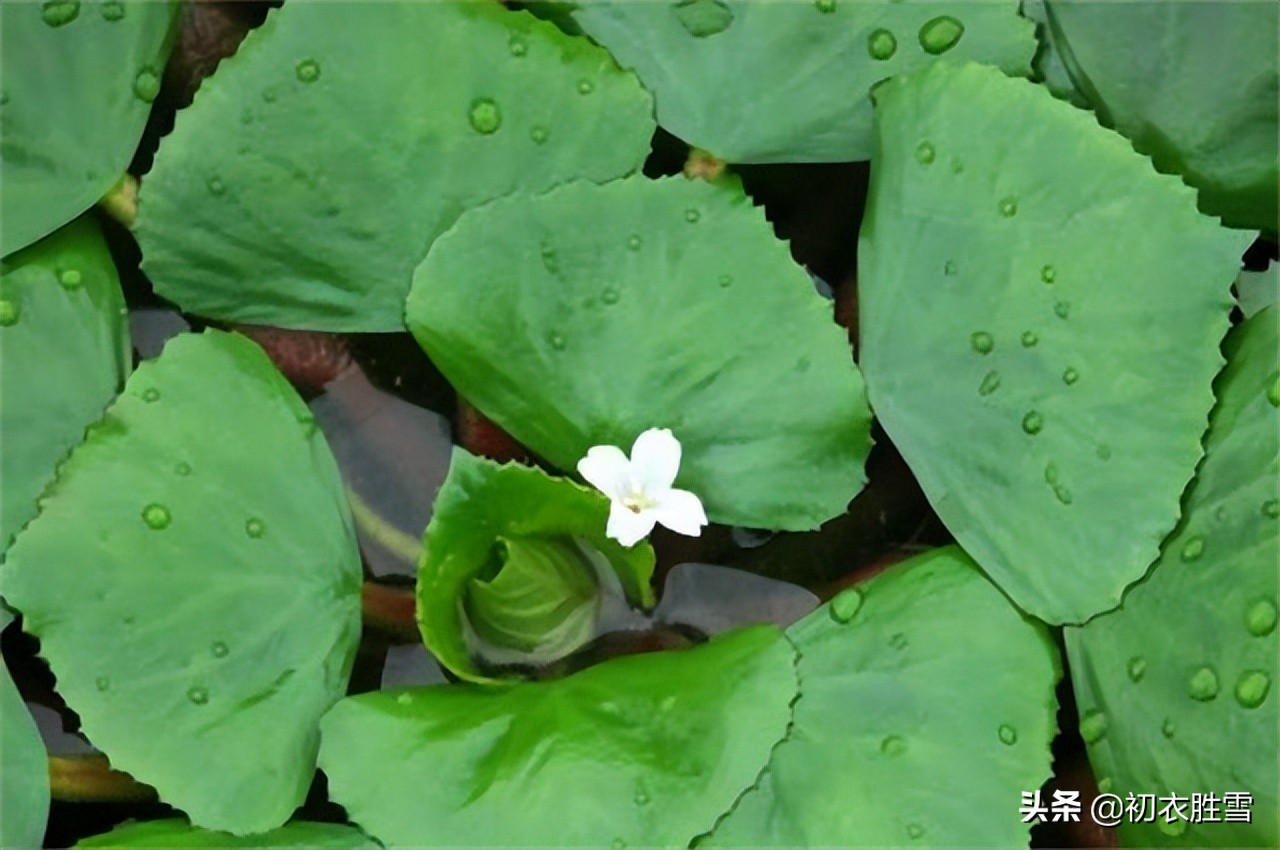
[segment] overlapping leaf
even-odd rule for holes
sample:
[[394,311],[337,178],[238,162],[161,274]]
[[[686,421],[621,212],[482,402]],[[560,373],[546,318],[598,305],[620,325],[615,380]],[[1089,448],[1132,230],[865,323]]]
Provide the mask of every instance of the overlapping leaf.
[[[877,93],[879,146],[860,244],[861,361],[873,407],[945,524],[985,571],[1023,608],[1050,622],[1080,622],[1119,603],[1124,587],[1143,575],[1178,516],[1178,498],[1196,466],[1231,303],[1230,288],[1250,235],[1228,231],[1196,212],[1194,193],[1174,177],[1161,176],[1121,138],[1045,90],[981,66],[938,66],[888,83]],[[1135,221],[1142,223],[1142,238],[1130,238]]]
[[[4,663],[0,662],[0,750],[3,754],[0,770],[0,847],[9,848],[30,848],[42,846],[50,804],[50,789],[46,749],[36,726]],[[10,624],[14,617],[0,605],[0,632]]]
[[20,535],[0,573],[0,594],[24,614],[24,628],[39,638],[63,696],[81,717],[85,732],[118,768],[155,787],[165,801],[185,810],[197,825],[243,834],[279,827],[302,800],[314,774],[318,718],[344,691],[359,632],[359,558],[335,464],[306,407],[258,347],[243,337],[211,331],[177,338],[131,376],[124,392],[61,467],[39,517]]
[[436,237],[464,210],[518,189],[541,190],[571,178],[609,179],[637,169],[647,153],[653,128],[650,97],[598,47],[493,2],[449,1],[358,4],[296,3],[275,12],[202,87],[193,105],[179,116],[142,191],[138,230],[146,269],[161,293],[190,312],[222,319],[339,331],[389,331],[402,329],[404,299],[413,269]]
[[[1135,819],[1121,825],[1121,838],[1127,846],[1273,847],[1280,843],[1277,801],[1280,773],[1276,759],[1280,712],[1277,708],[1277,564],[1280,559],[1280,493],[1276,492],[1280,475],[1280,375],[1277,351],[1277,307],[1271,306],[1232,332],[1227,344],[1228,364],[1215,385],[1219,396],[1206,441],[1206,457],[1185,496],[1183,521],[1166,542],[1151,574],[1126,594],[1122,608],[1066,632],[1073,682],[1082,712],[1081,730],[1102,785],[1116,794],[1182,795],[1181,814],[1147,821]],[[1250,822],[1213,822],[1226,818],[1222,796],[1228,791],[1252,794]],[[1217,796],[1217,812],[1194,814],[1188,799],[1192,793]]]
[[349,850],[374,850],[381,846],[353,827],[328,823],[292,822],[267,833],[239,836],[198,828],[179,818],[144,822],[128,822],[106,833],[81,840],[74,846],[78,848],[118,848],[122,850],[138,848],[281,848]]

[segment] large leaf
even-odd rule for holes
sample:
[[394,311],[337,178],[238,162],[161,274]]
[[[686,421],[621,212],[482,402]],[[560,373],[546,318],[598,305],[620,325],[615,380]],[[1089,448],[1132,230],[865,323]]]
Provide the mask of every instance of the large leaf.
[[624,67],[634,68],[644,84],[655,93],[659,123],[684,140],[735,163],[868,160],[873,147],[872,106],[866,93],[877,82],[936,61],[939,56],[990,62],[1012,73],[1026,73],[1036,45],[1033,25],[1019,16],[1015,0],[984,0],[962,3],[895,3],[888,0],[825,0],[771,3],[758,0],[677,0],[673,2],[633,2],[629,0],[582,0],[569,7],[572,18],[588,35],[608,48]]
[[355,821],[388,846],[494,846],[686,847],[755,780],[788,724],[796,686],[793,648],[775,627],[758,626],[724,635],[694,649],[622,657],[563,679],[499,689],[467,685],[372,693],[342,700],[323,719],[320,763],[330,781],[330,791]]
[[0,161],[5,176],[0,188],[0,253],[9,254],[48,234],[89,208],[117,183],[132,157],[160,85],[176,3],[133,0],[54,0],[50,2],[6,2],[0,5],[0,26],[5,44],[0,59],[3,90],[0,94]]
[[1022,616],[957,547],[923,554],[841,594],[787,630],[800,656],[801,693],[788,739],[777,747],[758,786],[747,793],[704,845],[803,847],[845,846],[998,847],[1026,846],[1029,828],[1016,811],[1020,792],[1038,788],[1050,773],[1050,743],[1056,730],[1054,689],[1059,673],[1057,650],[1043,627]]
[[[595,570],[589,563],[596,554],[609,563],[630,602],[645,608],[654,604],[649,582],[654,568],[654,553],[647,541],[629,550],[604,535],[610,502],[602,495],[565,479],[554,478],[537,469],[516,464],[500,465],[456,449],[448,475],[436,499],[433,516],[423,538],[426,553],[419,563],[417,606],[419,624],[425,644],[453,672],[473,681],[493,681],[474,660],[475,644],[470,632],[484,627],[467,619],[468,601],[494,597],[494,569],[506,563],[519,570],[522,563],[512,556],[533,547],[557,546],[566,571],[575,569],[594,592]],[[554,568],[544,582],[522,580],[515,596],[536,613],[578,602],[571,591],[582,582],[555,581]],[[568,652],[596,634],[590,628],[576,633],[577,640],[554,648]],[[565,591],[560,597],[548,597],[547,590],[559,586]],[[591,603],[585,616],[594,619]],[[555,618],[553,626],[568,618],[561,616]]]
[[1280,96],[1280,5],[1273,2],[1240,2],[1133,0],[1124,3],[1049,0],[1049,36],[1078,89],[1084,92],[1104,122],[1128,136],[1164,170],[1181,175],[1201,192],[1201,208],[1236,226],[1276,230],[1279,226],[1277,204],[1280,191],[1277,139]]
[[360,566],[348,511],[332,457],[306,407],[258,347],[241,336],[211,331],[180,336],[132,375],[124,392],[61,467],[40,514],[17,539],[0,574],[0,593],[24,613],[24,628],[38,637],[62,695],[81,717],[86,735],[121,769],[152,786],[199,825],[241,834],[278,827],[302,800],[313,776],[319,716],[343,694],[360,629]]
[[4,262],[0,283],[0,422],[5,449],[0,455],[0,552],[36,512],[36,498],[53,476],[56,463],[81,439],[85,426],[98,419],[121,385],[131,364],[128,328],[123,316],[125,307],[116,271],[98,226],[91,217],[83,217]]
[[[42,846],[50,804],[50,789],[47,754],[37,726],[11,678],[6,665],[0,662],[0,751],[3,755],[0,772],[0,848],[32,848]],[[0,632],[14,619],[9,611],[0,606]]]
[[[1277,370],[1277,308],[1273,306],[1253,317],[1228,338],[1228,365],[1218,380],[1219,401],[1211,421],[1204,462],[1184,499],[1184,516],[1150,575],[1126,594],[1122,609],[1066,631],[1072,678],[1082,712],[1082,729],[1095,770],[1114,794],[1203,795],[1235,791],[1252,793],[1252,823],[1190,822],[1185,800],[1181,819],[1122,823],[1121,838],[1127,846],[1279,847],[1277,740],[1277,599],[1280,544],[1277,479],[1280,474],[1280,374]],[[1225,815],[1219,798],[1218,818]]]
[[593,445],[631,446],[636,436],[651,427],[669,427],[684,446],[677,486],[701,496],[711,520],[761,528],[810,529],[841,512],[863,484],[870,423],[862,382],[830,307],[740,190],[676,177],[655,182],[638,177],[601,186],[577,182],[537,198],[514,195],[467,214],[418,268],[406,312],[415,336],[458,390],[516,438],[562,469],[571,470]]
[[[1231,303],[1230,288],[1249,234],[1228,232],[1196,212],[1194,193],[1176,178],[1158,175],[1122,138],[1097,126],[1092,116],[1052,97],[1046,90],[978,66],[938,66],[886,84],[878,93],[879,147],[860,244],[861,361],[873,406],[945,524],[980,565],[1019,605],[1049,622],[1080,622],[1119,603],[1124,587],[1142,575],[1179,516],[1178,498],[1196,466]],[[1139,221],[1142,238],[1129,238]]]
[[118,848],[124,850],[139,848],[297,848],[301,850],[328,848],[335,850],[374,850],[381,846],[353,827],[344,825],[297,821],[269,832],[240,837],[195,827],[180,818],[145,822],[127,822],[106,833],[83,839],[73,846],[80,848]]
[[653,127],[650,97],[600,49],[522,13],[508,12],[495,2],[449,1],[362,4],[295,3],[275,12],[207,82],[162,147],[142,193],[138,230],[146,269],[161,293],[191,312],[229,320],[340,331],[399,331],[412,270],[438,235],[464,210],[517,189],[542,190],[572,177],[606,180],[635,170],[646,156]]

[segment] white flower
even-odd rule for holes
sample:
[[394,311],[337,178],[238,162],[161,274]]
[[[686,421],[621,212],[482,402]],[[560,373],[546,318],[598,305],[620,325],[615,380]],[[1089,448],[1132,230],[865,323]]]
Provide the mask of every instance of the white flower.
[[701,501],[691,492],[672,488],[681,462],[681,445],[669,429],[648,429],[636,438],[629,458],[617,446],[605,445],[592,447],[576,466],[583,478],[611,499],[611,508],[606,530],[607,535],[625,546],[632,546],[652,531],[655,522],[687,536],[700,536],[701,528],[708,523]]

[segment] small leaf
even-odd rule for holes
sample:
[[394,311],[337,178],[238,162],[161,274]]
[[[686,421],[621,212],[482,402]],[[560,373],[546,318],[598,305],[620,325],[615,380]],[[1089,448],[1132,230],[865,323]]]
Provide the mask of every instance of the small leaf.
[[1234,330],[1226,342],[1228,364],[1216,382],[1219,400],[1211,418],[1204,461],[1183,499],[1184,515],[1150,574],[1126,594],[1122,608],[1065,632],[1076,696],[1083,715],[1106,733],[1085,736],[1096,775],[1109,779],[1116,794],[1252,793],[1251,822],[1188,821],[1122,822],[1119,835],[1126,846],[1280,847],[1277,800],[1280,775],[1276,762],[1278,718],[1276,676],[1280,668],[1276,640],[1280,506],[1276,484],[1280,471],[1280,382],[1276,307],[1271,306]]
[[800,693],[789,737],[776,748],[760,781],[700,846],[847,847],[1025,847],[1030,829],[1016,813],[1020,792],[1038,788],[1050,774],[1050,743],[1056,730],[1054,686],[1060,673],[1057,650],[1043,627],[1023,617],[958,548],[951,547],[915,557],[840,595],[787,630],[799,654]]
[[599,47],[496,3],[450,2],[298,3],[276,10],[203,85],[193,105],[179,115],[142,190],[137,230],[147,272],[160,293],[190,312],[225,320],[336,331],[391,331],[403,328],[403,307],[413,268],[462,211],[518,189],[541,191],[571,178],[605,180],[635,171],[648,153],[653,127],[650,96]]
[[365,694],[340,701],[322,721],[321,767],[329,778],[331,793],[355,821],[388,846],[501,846],[684,847],[713,822],[755,778],[787,727],[796,683],[793,648],[775,627],[758,626],[730,633],[692,649],[621,657],[557,681],[521,684],[500,689],[458,685]]
[[180,818],[144,822],[129,821],[106,833],[83,839],[73,846],[79,848],[118,848],[122,850],[137,848],[299,848],[322,848],[336,850],[374,850],[381,846],[355,828],[344,825],[295,821],[267,833],[239,836],[194,827]]
[[[582,608],[587,596],[595,597],[594,562],[615,574],[631,604],[648,608],[654,603],[649,581],[654,567],[654,552],[647,542],[627,549],[605,536],[609,502],[601,494],[534,468],[514,464],[500,465],[456,448],[449,473],[436,499],[433,516],[424,536],[425,555],[419,564],[417,592],[419,623],[425,643],[445,666],[461,677],[475,681],[494,681],[473,658],[477,648],[468,633],[473,630],[499,646],[510,646],[518,631],[543,628],[528,659],[548,661],[567,653],[595,635],[594,603]],[[506,604],[536,589],[557,594],[537,600],[537,608],[512,609]],[[498,621],[480,625],[463,614],[496,616]],[[516,569],[508,576],[503,567]]]
[[80,716],[86,735],[122,770],[155,787],[164,801],[185,810],[196,824],[242,834],[278,827],[302,801],[313,778],[319,716],[344,693],[360,629],[360,561],[335,464],[306,407],[257,346],[241,336],[209,331],[175,337],[159,358],[138,367],[121,395],[61,467],[40,515],[18,538],[0,572],[0,593],[24,614],[24,628],[36,636],[58,682],[59,692]]
[[114,265],[95,219],[84,216],[21,252],[5,259],[0,277],[0,427],[5,445],[0,459],[0,552],[36,513],[36,498],[54,476],[55,465],[81,440],[85,426],[98,419],[121,385],[132,364],[124,301]]
[[[1178,497],[1195,470],[1231,305],[1230,288],[1250,235],[1226,230],[1196,212],[1193,192],[1174,177],[1161,176],[1120,137],[1041,88],[980,66],[939,66],[885,84],[877,93],[879,145],[859,252],[861,359],[873,408],[940,516],[964,548],[1018,605],[1046,621],[1077,623],[1118,604],[1125,587],[1143,574],[1178,518]],[[1134,222],[1142,222],[1143,238],[1128,237]]]
[[6,47],[0,57],[0,107],[3,111],[3,140],[0,150],[4,179],[0,187],[0,205],[5,210],[0,225],[0,253],[7,255],[54,231],[91,207],[115,185],[130,162],[143,131],[168,53],[178,3],[125,0],[102,4],[67,0],[63,2],[7,2],[0,5],[0,24]]
[[[42,847],[50,805],[50,791],[47,753],[34,719],[28,711],[8,671],[7,664],[0,662],[0,751],[4,755],[0,767],[0,810],[4,813],[0,820],[0,848]],[[0,606],[0,632],[10,624],[14,616]]]
[[676,486],[696,493],[713,521],[763,528],[810,529],[842,512],[865,481],[864,462],[870,447],[870,415],[844,330],[834,323],[830,307],[742,191],[678,178],[654,181],[636,177],[601,186],[577,182],[539,197],[509,196],[466,214],[417,270],[407,308],[408,325],[434,362],[465,397],[534,452],[567,472],[597,444],[630,448],[638,435],[649,428],[671,428],[684,453]]

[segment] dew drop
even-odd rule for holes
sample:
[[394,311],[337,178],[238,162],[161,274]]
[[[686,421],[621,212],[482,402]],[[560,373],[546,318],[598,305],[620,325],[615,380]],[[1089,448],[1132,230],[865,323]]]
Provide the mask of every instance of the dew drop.
[[898,632],[892,635],[889,641],[890,648],[901,651],[905,649],[909,644],[909,640],[905,634],[906,633]]
[[944,274],[948,276],[954,276],[957,272],[957,264],[952,260],[948,260],[944,263],[943,270]]
[[891,735],[884,738],[880,745],[880,749],[883,754],[891,756],[896,756],[902,754],[906,748],[906,742],[902,737],[895,735]]
[[295,74],[297,79],[304,83],[312,83],[319,79],[321,70],[318,62],[313,59],[304,59],[297,64],[295,68]]
[[928,165],[933,163],[936,156],[936,152],[934,147],[929,141],[921,141],[917,147],[915,153],[917,161],[923,165]]
[[143,390],[141,397],[144,402],[151,403],[158,401],[161,397],[160,391],[157,388],[151,387]]
[[650,801],[650,795],[641,787],[636,790],[633,800],[635,804],[639,806],[646,806]]
[[1099,792],[1104,793],[1109,793],[1114,786],[1114,783],[1111,777],[1102,777],[1098,780],[1097,784]]
[[728,288],[732,285],[733,279],[731,275],[727,274],[723,274],[718,279],[718,285],[722,288]]
[[964,172],[964,162],[957,157],[953,156],[951,160],[951,169],[952,173],[958,175]]
[[1069,302],[1063,301],[1057,301],[1054,306],[1054,312],[1060,319],[1068,319],[1070,312],[1070,306]]
[[857,613],[863,602],[863,592],[855,587],[844,591],[833,598],[830,603],[830,614],[833,620],[839,623],[849,623]]
[[1146,660],[1141,656],[1134,656],[1129,659],[1126,669],[1129,679],[1136,684],[1142,681],[1146,670]]
[[1051,462],[1046,466],[1044,474],[1045,481],[1051,485],[1059,483],[1060,476],[1056,464]]
[[1176,730],[1176,726],[1171,718],[1165,718],[1161,726],[1161,734],[1167,739],[1171,739],[1175,736]]
[[961,38],[964,32],[964,26],[959,20],[951,16],[944,15],[936,17],[923,24],[918,33],[920,45],[928,54],[937,55],[945,52],[955,46]]
[[103,4],[100,10],[102,17],[109,22],[119,21],[125,17],[125,9],[123,3],[118,0],[109,0]]
[[994,344],[993,336],[987,332],[979,331],[972,334],[970,338],[971,346],[974,351],[981,354],[988,354],[993,350]]
[[1013,726],[1006,724],[1001,724],[998,729],[998,737],[1001,743],[1011,746],[1017,742],[1018,738],[1017,730]]
[[42,6],[42,17],[45,23],[51,27],[59,27],[74,21],[80,12],[80,0],[48,0]]
[[682,0],[675,4],[672,10],[682,27],[694,38],[706,38],[724,31],[733,21],[733,11],[722,0]]
[[469,110],[469,120],[472,127],[477,133],[488,135],[497,131],[501,125],[501,112],[496,102],[492,98],[481,97],[472,101]]
[[990,370],[983,378],[978,389],[980,396],[986,396],[991,394],[997,390],[1000,385],[1001,379],[997,370]]
[[1054,283],[1056,279],[1056,271],[1054,267],[1046,264],[1041,268],[1040,276],[1043,283],[1048,284]]
[[1000,200],[998,207],[999,214],[1003,217],[1009,218],[1016,215],[1018,208],[1017,202],[1015,198],[1010,195]]
[[517,36],[513,36],[509,39],[508,46],[510,54],[515,57],[522,57],[526,55],[527,51],[527,44],[523,39]]
[[1275,519],[1280,516],[1280,501],[1274,498],[1264,502],[1261,513],[1266,517],[1271,519]]
[[222,641],[214,641],[211,645],[211,654],[217,658],[223,658],[228,655],[229,649],[226,643]]
[[1079,728],[1080,734],[1086,744],[1095,744],[1105,736],[1108,724],[1106,715],[1100,710],[1095,708],[1085,712],[1080,719]]
[[920,824],[912,823],[907,826],[907,835],[912,839],[920,839],[924,834],[925,830]]
[[895,36],[887,29],[879,28],[869,33],[867,47],[870,57],[878,61],[884,61],[889,59],[896,53],[897,43]]
[[624,850],[627,845],[625,841],[621,838],[616,838],[611,844],[612,850]]
[[529,132],[530,139],[536,144],[541,145],[545,143],[549,136],[549,131],[543,125],[534,125]]
[[1260,670],[1249,670],[1240,674],[1237,680],[1234,691],[1237,702],[1243,707],[1249,709],[1255,708],[1262,704],[1268,694],[1271,682],[1270,674]]
[[261,538],[265,532],[265,524],[260,518],[252,517],[245,521],[245,532],[248,537],[255,539]]
[[601,294],[601,301],[607,305],[612,305],[617,303],[619,299],[619,293],[614,287],[606,287]]
[[684,216],[685,220],[690,223],[696,223],[700,218],[700,212],[694,208],[690,208],[685,211]]
[[1079,375],[1078,371],[1073,367],[1068,367],[1062,374],[1063,383],[1069,386],[1073,385],[1078,381]]
[[225,192],[225,184],[219,177],[216,176],[209,178],[206,184],[208,190],[212,195],[219,196],[223,195]]
[[403,692],[396,696],[396,703],[402,706],[409,706],[412,702],[412,695],[407,692]]
[[577,91],[582,95],[588,95],[594,91],[594,85],[589,79],[580,79],[577,85]]
[[1245,612],[1244,623],[1247,630],[1251,635],[1259,637],[1271,634],[1275,629],[1277,622],[1277,608],[1274,602],[1268,599],[1259,599],[1249,604]]
[[1267,396],[1268,400],[1273,407],[1280,407],[1280,376],[1276,376],[1271,382],[1267,391]]
[[635,251],[639,250],[642,245],[642,239],[640,235],[636,234],[632,234],[627,241],[627,246],[629,250]]
[[81,271],[74,269],[67,269],[59,272],[58,279],[60,285],[67,289],[74,289],[80,286],[83,282],[83,277]]
[[135,96],[145,103],[152,103],[158,95],[160,90],[160,77],[152,67],[144,67],[137,74],[133,83],[133,91]]
[[1028,348],[1033,347],[1038,344],[1039,339],[1037,334],[1031,331],[1025,331],[1021,336],[1021,343],[1023,346]]
[[1220,685],[1216,671],[1211,667],[1206,666],[1199,669],[1193,674],[1188,683],[1188,694],[1194,700],[1204,702],[1213,700],[1219,693]]
[[147,526],[154,530],[161,530],[167,528],[171,522],[171,515],[169,510],[163,505],[156,503],[152,503],[144,508],[141,515],[143,520]]
[[1024,415],[1021,424],[1023,431],[1030,435],[1036,435],[1042,430],[1043,424],[1043,417],[1039,412],[1033,410]]
[[18,322],[20,313],[18,305],[13,301],[6,299],[0,299],[0,327],[7,327],[12,326]]
[[98,676],[95,681],[95,687],[100,692],[106,692],[110,687],[110,679],[106,676]]
[[819,12],[825,14],[832,14],[836,9],[836,0],[815,0],[814,5]]
[[1175,815],[1173,820],[1170,820],[1166,817],[1157,817],[1155,822],[1158,829],[1167,836],[1174,837],[1178,837],[1184,834],[1188,827],[1187,821]]
[[1181,549],[1181,557],[1183,561],[1190,562],[1199,559],[1203,553],[1205,544],[1203,537],[1199,535],[1195,535],[1188,539],[1183,545]]
[[177,475],[185,477],[191,474],[192,468],[187,462],[180,462],[175,465],[174,471]]
[[196,705],[203,705],[207,703],[208,699],[208,692],[206,688],[199,686],[193,686],[187,690],[187,697],[190,702]]
[[1060,503],[1064,505],[1070,505],[1073,501],[1073,495],[1069,488],[1061,484],[1055,484],[1052,489],[1055,496]]
[[566,346],[565,338],[559,332],[553,331],[548,334],[547,340],[550,346],[557,351],[563,351]]
[[1112,448],[1107,444],[1099,444],[1096,450],[1097,457],[1102,460],[1109,460],[1112,456]]

